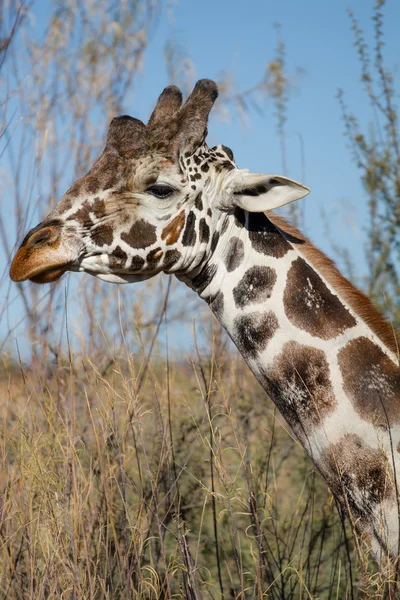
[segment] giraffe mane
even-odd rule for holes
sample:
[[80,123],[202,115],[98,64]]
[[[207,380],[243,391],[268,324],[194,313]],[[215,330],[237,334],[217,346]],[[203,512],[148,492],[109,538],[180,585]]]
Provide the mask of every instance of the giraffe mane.
[[272,212],[266,212],[267,217],[285,238],[297,250],[309,261],[348,304],[354,311],[370,328],[374,334],[400,359],[400,333],[391,322],[385,319],[372,303],[370,299],[353,285],[350,281],[340,273],[333,260],[328,257],[310,242],[311,241],[295,227],[287,222],[283,217]]

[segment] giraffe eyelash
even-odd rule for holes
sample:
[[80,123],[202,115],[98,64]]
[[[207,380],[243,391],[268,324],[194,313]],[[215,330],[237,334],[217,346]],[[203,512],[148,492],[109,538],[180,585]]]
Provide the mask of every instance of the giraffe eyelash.
[[169,185],[167,184],[163,184],[159,183],[161,184],[154,184],[150,186],[146,189],[146,192],[151,194],[156,197],[160,199],[164,199],[167,198],[172,195],[175,191],[176,190]]

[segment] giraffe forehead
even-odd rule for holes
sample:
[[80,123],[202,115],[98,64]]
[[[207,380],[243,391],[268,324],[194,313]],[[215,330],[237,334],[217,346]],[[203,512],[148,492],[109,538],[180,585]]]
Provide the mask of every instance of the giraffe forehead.
[[162,172],[167,177],[174,178],[179,171],[176,162],[167,157],[153,154],[135,159],[123,160],[108,153],[103,153],[88,174],[79,179],[71,186],[53,211],[52,216],[78,221],[83,227],[91,227],[96,220],[123,209],[124,205],[131,206],[132,202],[132,192],[142,192],[150,185],[155,182]]
[[[233,161],[233,155],[229,148],[221,145],[211,149],[204,145],[198,148],[194,154],[186,157],[180,157],[179,162],[166,154],[150,152],[135,159],[126,160],[109,152],[104,152],[86,175],[76,181],[69,189],[54,211],[58,216],[75,208],[77,220],[88,222],[88,216],[90,212],[105,211],[104,205],[105,201],[109,204],[110,200],[120,201],[126,193],[143,190],[146,186],[163,178],[176,182],[179,177],[179,185],[191,183],[191,192],[197,194],[204,180],[208,178],[211,165],[219,172],[225,169],[229,170],[235,168]],[[196,206],[199,211],[203,208],[200,197]]]
[[88,173],[76,181],[67,191],[66,196],[71,199],[98,194],[103,191],[108,190],[116,185],[118,180],[122,178],[128,162],[118,156],[107,152],[104,152],[95,163]]
[[132,186],[145,184],[153,180],[155,181],[160,175],[174,177],[179,175],[179,164],[171,157],[166,156],[162,154],[151,154],[151,153],[138,159],[135,163],[131,172],[130,179]]
[[130,184],[135,185],[152,178],[156,179],[160,172],[165,172],[174,174],[178,172],[177,163],[170,157],[157,153],[151,153],[135,158],[125,159],[113,154],[109,152],[104,152],[86,175],[76,181],[67,192],[68,196],[77,197],[83,194],[95,194],[110,189],[123,183],[126,185]]

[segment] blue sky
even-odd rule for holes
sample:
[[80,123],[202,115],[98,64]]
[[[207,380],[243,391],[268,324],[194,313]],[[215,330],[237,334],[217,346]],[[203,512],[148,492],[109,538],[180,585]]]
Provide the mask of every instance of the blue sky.
[[[160,12],[150,45],[146,53],[142,72],[136,80],[128,105],[123,107],[125,112],[146,120],[160,91],[169,83],[164,56],[165,43],[172,36],[179,40],[195,67],[194,81],[200,78],[218,78],[221,72],[232,72],[237,89],[247,89],[261,78],[267,63],[274,58],[277,39],[274,23],[280,23],[282,36],[286,47],[287,72],[294,75],[299,68],[305,70],[289,97],[287,131],[287,175],[295,179],[302,180],[299,133],[305,143],[305,184],[311,188],[311,193],[304,201],[306,232],[318,246],[331,256],[332,250],[320,212],[325,211],[330,235],[335,243],[347,247],[360,275],[365,272],[364,246],[367,242],[365,232],[367,199],[360,183],[359,172],[350,157],[336,95],[338,88],[344,89],[346,102],[366,128],[372,119],[372,114],[360,82],[360,70],[346,8],[351,7],[364,30],[367,42],[373,47],[373,27],[371,19],[374,3],[370,0],[325,1],[319,0],[273,0],[250,0],[246,3],[235,0],[182,0],[167,3]],[[246,125],[235,116],[229,121],[212,116],[209,128],[209,145],[223,143],[233,149],[238,166],[250,168],[253,172],[280,173],[282,163],[273,104],[270,100],[264,104],[262,114],[250,110]],[[400,3],[396,0],[388,0],[385,10],[385,56],[388,67],[396,71],[398,67],[399,48]],[[48,1],[36,2],[32,23],[39,35],[48,17]]]
[[[370,0],[300,1],[292,0],[252,0],[246,3],[229,0],[182,0],[161,11],[152,41],[146,53],[143,69],[136,83],[130,105],[123,107],[126,112],[146,120],[159,93],[168,82],[163,52],[167,39],[172,35],[179,40],[195,67],[194,81],[200,78],[218,78],[221,72],[232,72],[237,89],[247,89],[262,77],[266,64],[274,58],[277,39],[274,23],[279,23],[286,48],[287,69],[289,76],[301,68],[305,73],[298,78],[289,99],[287,130],[287,174],[294,179],[302,180],[299,133],[304,141],[305,155],[305,182],[311,189],[311,193],[304,201],[306,232],[316,244],[331,256],[332,250],[321,216],[322,209],[329,224],[329,234],[336,244],[347,247],[360,275],[366,271],[364,254],[366,214],[366,196],[360,182],[359,173],[350,158],[337,96],[338,88],[344,89],[346,102],[366,128],[372,119],[372,113],[360,81],[360,70],[347,10],[352,8],[372,49],[374,43],[372,18],[374,2]],[[229,121],[223,121],[217,117],[211,118],[209,130],[209,145],[222,143],[232,148],[238,165],[256,172],[280,173],[282,163],[273,104],[271,100],[263,106],[263,115],[251,110],[245,125],[235,116]],[[385,9],[385,56],[388,66],[397,71],[399,51],[400,2],[389,0]]]
[[[336,95],[339,87],[344,90],[346,102],[366,126],[373,117],[360,82],[360,71],[346,8],[351,7],[365,31],[367,40],[373,44],[372,10],[374,3],[368,0],[336,0],[332,2],[317,0],[295,0],[235,2],[224,0],[201,2],[181,1],[173,11],[174,22],[169,22],[164,13],[152,46],[148,53],[132,107],[126,107],[146,117],[150,98],[155,98],[166,81],[161,58],[165,38],[171,30],[177,32],[195,65],[197,77],[215,78],[222,71],[232,71],[238,89],[246,89],[259,79],[266,65],[273,57],[276,45],[276,33],[272,24],[279,22],[286,48],[288,74],[294,73],[298,67],[305,70],[289,100],[287,132],[288,175],[301,180],[300,147],[298,133],[303,137],[305,148],[305,182],[311,189],[311,194],[304,200],[307,231],[317,245],[332,254],[320,217],[321,209],[326,212],[334,241],[349,248],[356,264],[363,270],[365,265],[363,253],[366,196],[360,184],[359,173],[350,158]],[[209,129],[209,143],[223,143],[233,149],[238,165],[259,172],[280,173],[281,159],[272,102],[266,104],[263,116],[250,111],[247,127],[240,125],[237,119],[227,123],[212,119]],[[385,9],[385,55],[389,67],[398,68],[399,49],[400,2],[389,0]]]
[[[285,42],[288,72],[293,73],[298,66],[306,70],[289,102],[289,117],[287,125],[288,173],[293,178],[301,178],[299,141],[295,131],[303,136],[305,148],[305,182],[311,189],[311,194],[305,200],[306,227],[313,240],[327,252],[332,253],[321,223],[320,212],[322,208],[326,211],[334,241],[349,247],[356,263],[363,269],[363,233],[366,196],[360,184],[358,171],[351,160],[343,133],[344,129],[336,96],[339,87],[345,91],[347,104],[356,112],[362,124],[367,124],[373,117],[359,81],[359,68],[346,8],[351,6],[366,32],[366,38],[373,43],[372,14],[373,2],[367,0],[326,2],[319,0],[256,1],[247,3],[207,0],[201,3],[183,2],[176,11],[176,28],[182,32],[199,77],[213,77],[222,69],[233,71],[238,87],[246,88],[257,79],[274,52],[276,37],[272,24],[278,21],[282,26],[282,34]],[[210,128],[211,140],[231,146],[239,165],[260,172],[280,172],[281,160],[271,104],[266,109],[263,117],[252,111],[247,129],[241,129],[236,123],[222,124],[214,121]],[[399,53],[400,2],[388,1],[385,22],[385,54],[388,64],[395,68]],[[147,86],[149,70],[145,69],[142,83]],[[352,229],[344,226],[347,220],[353,223]]]

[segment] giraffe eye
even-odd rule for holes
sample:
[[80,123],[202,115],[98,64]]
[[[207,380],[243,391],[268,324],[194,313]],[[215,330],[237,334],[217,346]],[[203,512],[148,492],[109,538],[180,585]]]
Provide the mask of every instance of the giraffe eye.
[[169,197],[174,191],[174,189],[170,186],[166,184],[155,184],[146,189],[146,192],[151,194],[158,198],[163,199]]

